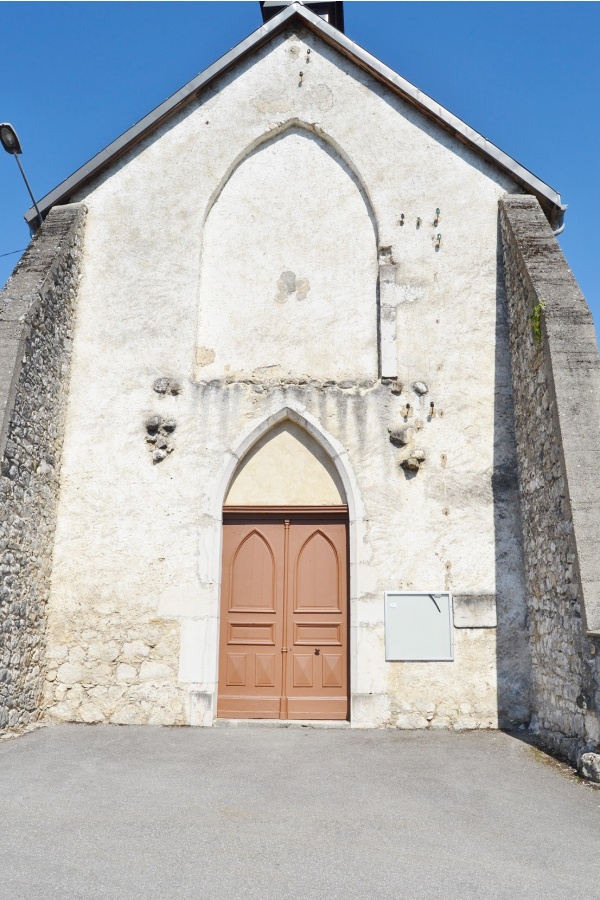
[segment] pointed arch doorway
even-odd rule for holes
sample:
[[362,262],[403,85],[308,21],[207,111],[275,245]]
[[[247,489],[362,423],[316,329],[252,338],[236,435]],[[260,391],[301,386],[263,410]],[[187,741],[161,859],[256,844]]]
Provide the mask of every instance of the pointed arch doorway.
[[220,631],[218,717],[225,718],[320,719],[348,719],[348,510],[339,476],[327,454],[301,427],[287,420],[263,437],[241,462],[224,504]]

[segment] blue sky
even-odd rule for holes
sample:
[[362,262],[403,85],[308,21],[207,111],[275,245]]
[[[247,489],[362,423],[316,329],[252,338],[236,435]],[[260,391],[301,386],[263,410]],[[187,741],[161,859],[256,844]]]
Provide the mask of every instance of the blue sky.
[[[345,3],[346,34],[457,115],[561,193],[569,208],[560,243],[591,307],[598,328],[600,321],[600,180],[598,173],[600,158],[600,2],[360,2]],[[0,77],[0,121],[10,121],[18,131],[25,152],[21,158],[35,194],[41,197],[127,128],[261,24],[259,2],[63,2],[0,2],[2,69]],[[22,217],[30,202],[14,160],[0,152],[0,284],[6,280],[20,255],[1,256],[26,246],[30,235]]]

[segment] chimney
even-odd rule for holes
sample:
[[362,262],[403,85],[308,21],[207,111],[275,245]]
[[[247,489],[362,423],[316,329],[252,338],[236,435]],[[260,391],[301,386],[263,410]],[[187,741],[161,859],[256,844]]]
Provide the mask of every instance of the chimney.
[[266,24],[268,21],[294,2],[299,2],[334,27],[343,33],[344,31],[344,19],[343,2],[305,2],[305,0],[265,0],[260,2],[263,20]]

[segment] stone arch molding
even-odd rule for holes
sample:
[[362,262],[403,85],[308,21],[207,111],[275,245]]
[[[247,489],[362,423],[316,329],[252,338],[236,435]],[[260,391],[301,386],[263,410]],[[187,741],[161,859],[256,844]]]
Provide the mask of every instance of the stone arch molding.
[[346,451],[338,441],[324,429],[320,422],[304,408],[290,403],[263,419],[248,426],[237,447],[227,453],[227,460],[213,502],[212,516],[221,522],[224,502],[238,467],[248,453],[265,434],[284,421],[289,420],[304,429],[328,455],[333,463],[343,485],[349,516],[351,522],[363,518],[364,514],[357,487],[356,480],[349,462]]
[[358,168],[352,159],[342,146],[328,133],[323,130],[317,123],[309,123],[297,117],[292,117],[272,128],[248,144],[229,164],[218,184],[210,196],[205,210],[202,225],[203,230],[212,209],[222,192],[234,173],[244,161],[274,140],[281,137],[295,129],[305,132],[317,138],[321,143],[330,148],[344,163],[358,187],[366,207],[373,226],[376,246],[379,247],[379,230],[377,217],[371,194]]
[[[238,443],[227,451],[220,478],[211,500],[211,516],[213,540],[208,541],[212,548],[207,547],[208,532],[204,536],[204,550],[212,557],[209,564],[212,607],[207,619],[198,623],[198,633],[194,624],[190,628],[190,638],[182,641],[182,658],[180,662],[180,680],[195,681],[197,690],[191,697],[191,724],[212,725],[216,712],[216,701],[218,688],[221,580],[223,504],[239,464],[258,441],[269,431],[281,423],[289,420],[305,430],[329,456],[338,473],[343,486],[349,513],[349,553],[350,691],[351,697],[356,692],[357,674],[357,649],[358,547],[365,535],[365,514],[356,479],[345,448],[302,406],[291,401],[269,414],[248,424],[241,434]],[[201,673],[196,672],[199,642],[206,649]],[[187,675],[184,645],[190,658],[190,670],[196,673],[193,678]]]

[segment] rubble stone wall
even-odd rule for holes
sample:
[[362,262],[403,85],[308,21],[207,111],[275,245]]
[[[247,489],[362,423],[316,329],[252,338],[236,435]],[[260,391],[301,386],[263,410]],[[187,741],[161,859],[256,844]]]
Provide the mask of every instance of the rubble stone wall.
[[585,751],[599,749],[597,638],[600,632],[598,525],[600,518],[600,363],[591,313],[535,197],[509,195],[500,202],[503,248],[510,322],[510,343],[532,665],[533,716],[531,728],[548,748],[577,762]]
[[69,367],[72,321],[77,290],[85,210],[81,204],[53,208],[0,295],[0,730],[29,724],[37,718],[42,685],[44,646],[45,610],[49,589]]

